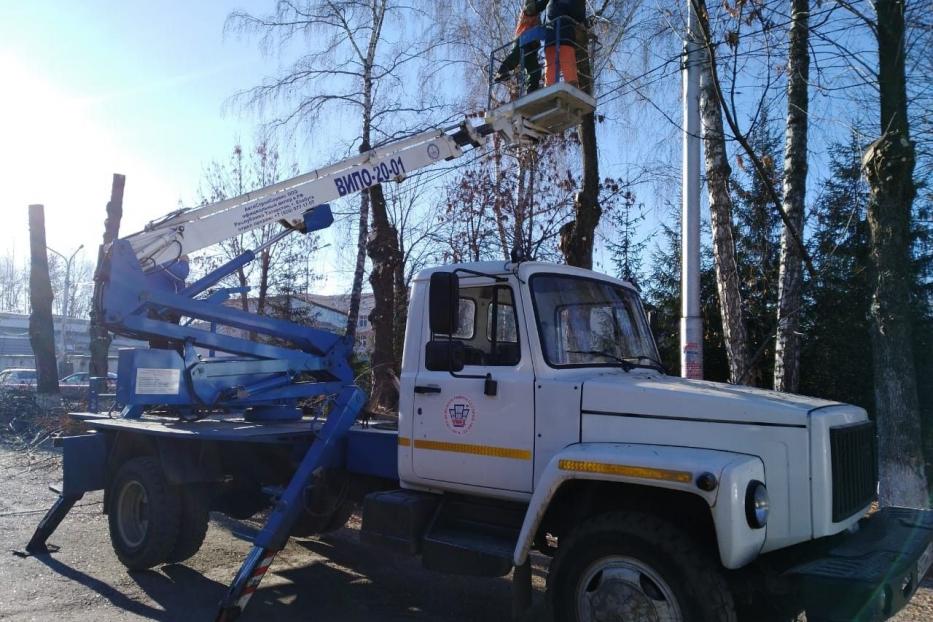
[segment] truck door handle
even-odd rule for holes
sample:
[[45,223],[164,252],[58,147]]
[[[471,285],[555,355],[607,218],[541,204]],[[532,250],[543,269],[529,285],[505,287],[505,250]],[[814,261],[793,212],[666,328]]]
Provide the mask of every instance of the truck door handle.
[[441,388],[437,386],[429,385],[415,385],[414,392],[418,394],[437,394],[441,393]]

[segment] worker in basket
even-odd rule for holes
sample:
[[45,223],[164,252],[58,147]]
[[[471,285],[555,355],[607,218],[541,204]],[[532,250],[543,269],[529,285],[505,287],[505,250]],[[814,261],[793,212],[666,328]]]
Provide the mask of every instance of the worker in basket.
[[557,82],[559,69],[565,82],[589,91],[589,79],[588,75],[580,76],[578,70],[578,61],[581,68],[588,65],[586,23],[586,0],[537,0],[526,4],[532,4],[538,14],[544,12],[546,22],[552,29],[545,46],[545,85],[549,86]]
[[520,11],[518,22],[515,29],[515,43],[503,61],[494,77],[494,82],[505,82],[519,64],[524,68],[527,94],[540,88],[541,74],[541,68],[538,56],[540,36],[532,31],[540,27],[539,9],[535,8],[536,2],[532,0]]

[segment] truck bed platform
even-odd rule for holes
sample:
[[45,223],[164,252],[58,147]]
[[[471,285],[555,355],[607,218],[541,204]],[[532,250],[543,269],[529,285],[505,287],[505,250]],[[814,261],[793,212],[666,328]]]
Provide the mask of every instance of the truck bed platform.
[[249,422],[238,416],[214,416],[193,421],[185,421],[166,417],[146,416],[136,419],[113,418],[99,414],[81,412],[68,414],[74,419],[82,421],[95,430],[133,431],[153,435],[206,440],[278,443],[312,439],[322,423],[309,420],[289,422],[265,422],[261,423]]
[[[148,415],[136,419],[112,418],[106,415],[84,412],[68,413],[74,419],[84,422],[89,428],[103,432],[128,432],[184,441],[189,440],[242,443],[285,444],[310,445],[325,423],[324,419],[306,419],[290,422],[249,422],[236,415],[219,415],[191,421]],[[350,427],[340,444],[339,459],[348,472],[397,480],[397,428],[386,423],[356,423]]]

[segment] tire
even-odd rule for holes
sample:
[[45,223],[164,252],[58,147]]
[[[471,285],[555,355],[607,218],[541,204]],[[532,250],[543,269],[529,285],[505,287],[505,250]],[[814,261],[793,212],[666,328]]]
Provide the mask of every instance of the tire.
[[173,550],[166,559],[166,563],[178,563],[186,560],[198,552],[205,538],[209,522],[210,498],[204,486],[194,485],[182,486],[180,492],[180,526]]
[[340,470],[330,469],[315,473],[314,482],[306,495],[304,508],[291,529],[291,536],[305,537],[333,532],[343,527],[353,513],[355,506],[347,497],[349,483],[346,473]]
[[737,622],[733,598],[715,557],[707,553],[682,530],[655,516],[643,513],[621,511],[608,513],[589,519],[560,541],[547,579],[547,591],[556,622],[597,622],[620,619],[628,621],[675,620],[682,622]]
[[167,482],[159,461],[151,457],[138,457],[128,461],[121,466],[113,480],[109,492],[109,528],[112,545],[121,563],[131,570],[140,570],[154,567],[166,561],[175,548],[179,533],[181,514],[181,501],[178,489]]

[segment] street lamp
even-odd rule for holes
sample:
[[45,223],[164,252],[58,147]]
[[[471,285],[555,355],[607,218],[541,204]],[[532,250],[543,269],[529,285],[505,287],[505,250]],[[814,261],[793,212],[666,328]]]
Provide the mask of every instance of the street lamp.
[[67,341],[67,330],[68,310],[71,270],[72,262],[75,257],[83,248],[83,243],[68,258],[61,253],[47,246],[47,250],[62,258],[66,263],[66,267],[62,308],[61,341],[62,360],[63,370],[67,360],[67,351],[66,347]]

